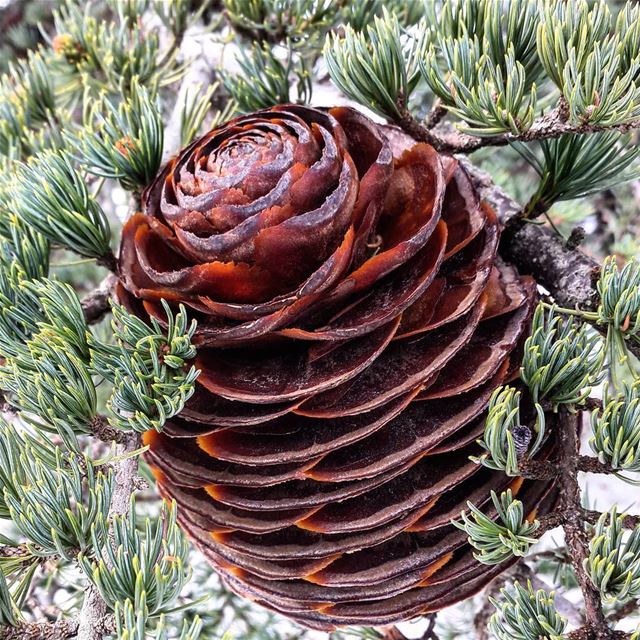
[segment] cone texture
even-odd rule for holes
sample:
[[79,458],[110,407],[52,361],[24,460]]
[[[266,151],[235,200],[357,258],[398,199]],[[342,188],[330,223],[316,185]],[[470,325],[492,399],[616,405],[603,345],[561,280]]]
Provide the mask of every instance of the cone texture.
[[186,304],[198,322],[198,388],[181,415],[167,424],[164,433],[147,432],[148,455],[163,494],[178,501],[180,523],[233,590],[314,628],[325,629],[348,624],[385,624],[439,609],[474,594],[506,566],[486,567],[476,561],[464,534],[449,524],[470,501],[489,510],[490,491],[512,488],[531,516],[548,512],[556,495],[550,484],[511,478],[471,463],[492,390],[517,376],[520,350],[535,299],[535,284],[496,257],[500,228],[493,210],[479,200],[468,177],[456,161],[347,107],[323,110],[287,105],[233,120],[191,144],[165,167],[143,196],[143,210],[126,223],[121,246],[119,300],[139,316],[166,320],[159,299]]

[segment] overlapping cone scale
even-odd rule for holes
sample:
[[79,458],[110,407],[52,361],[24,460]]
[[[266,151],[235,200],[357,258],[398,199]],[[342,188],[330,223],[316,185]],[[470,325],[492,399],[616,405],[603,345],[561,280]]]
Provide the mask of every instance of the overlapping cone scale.
[[[551,510],[556,494],[551,484],[507,477],[471,463],[492,390],[517,376],[520,350],[536,296],[534,283],[497,257],[500,226],[492,209],[479,199],[468,177],[456,160],[346,107],[323,110],[287,104],[233,120],[192,143],[165,167],[143,195],[143,208],[123,228],[118,299],[137,315],[166,322],[160,299],[185,304],[198,322],[196,364],[201,371],[194,396],[161,433],[147,432],[148,457],[162,494],[177,500],[181,525],[234,591],[319,630],[350,624],[385,624],[441,608],[474,594],[504,568],[479,565],[464,534],[449,524],[470,499],[490,512],[490,491],[511,488],[531,516]],[[540,455],[552,456],[553,442],[548,441]]]

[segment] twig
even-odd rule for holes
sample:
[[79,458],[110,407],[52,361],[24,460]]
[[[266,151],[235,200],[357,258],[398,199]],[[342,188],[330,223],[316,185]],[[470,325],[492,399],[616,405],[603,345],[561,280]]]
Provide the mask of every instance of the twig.
[[565,520],[564,515],[561,511],[556,511],[543,516],[538,520],[539,526],[536,532],[536,536],[541,537],[543,534],[564,524]]
[[555,462],[544,460],[533,460],[526,459],[518,461],[518,475],[529,479],[548,480],[559,476],[560,470]]
[[108,253],[96,259],[97,264],[106,268],[113,273],[118,273],[118,261],[115,255],[111,249],[109,249]]
[[500,251],[507,260],[514,261],[521,271],[533,275],[537,281],[545,286],[558,304],[571,308],[579,307],[584,310],[596,310],[599,298],[596,286],[600,271],[600,265],[578,249],[569,249],[562,238],[548,227],[530,223],[507,225],[501,240]]
[[[420,638],[420,640],[439,640],[439,638],[435,631],[435,627],[438,614],[434,613],[424,616],[429,620],[427,628],[424,633]],[[386,629],[381,637],[381,640],[408,640],[407,638],[397,627],[393,626],[392,628]]]
[[[525,458],[518,461],[518,475],[528,479],[547,480],[556,478],[562,474],[562,468],[558,465],[557,461],[529,459]],[[618,470],[592,456],[578,455],[576,459],[576,469],[586,473],[605,474],[609,475],[616,474]],[[590,411],[600,405],[588,403]]]
[[[640,525],[640,515],[625,514],[623,518],[623,526],[626,528],[632,529]],[[602,514],[602,512],[598,511],[583,509],[582,511],[583,515],[583,519],[591,524],[595,524]]]
[[577,462],[577,470],[589,473],[604,474],[615,474],[617,471],[607,464],[600,462],[597,458],[583,455],[578,457]]
[[560,407],[559,414],[560,419],[558,436],[559,444],[559,465],[562,469],[561,478],[561,489],[559,512],[563,514],[563,526],[569,558],[574,569],[581,589],[585,605],[586,633],[585,638],[593,638],[597,640],[609,640],[615,637],[607,624],[601,604],[600,594],[591,582],[584,569],[583,564],[588,555],[588,538],[584,527],[583,512],[581,505],[581,494],[577,479],[578,465],[578,429],[579,413],[571,413],[566,407]]
[[414,117],[406,106],[399,102],[398,107],[400,117],[396,120],[396,124],[414,139],[419,142],[426,142],[438,150],[442,150],[442,141],[426,126],[421,123]]
[[427,116],[424,121],[424,125],[427,129],[431,129],[434,127],[446,116],[447,112],[446,108],[442,104],[441,99],[437,99],[434,104],[430,112]]
[[[594,637],[601,637],[599,636],[594,636],[591,628],[587,625],[584,626],[565,635],[566,640],[593,640]],[[612,629],[606,637],[612,640],[629,640],[632,636],[632,634],[621,631],[612,631]]]
[[435,630],[437,619],[437,613],[433,613],[426,616],[429,620],[428,626],[420,640],[440,640]]
[[115,428],[110,425],[106,417],[101,415],[96,415],[90,425],[92,435],[103,442],[108,443],[115,442],[119,444],[125,444],[131,435],[124,431]]
[[608,619],[613,622],[623,620],[630,615],[636,613],[640,605],[639,601],[633,598],[621,607],[609,615]]
[[439,151],[451,153],[469,153],[484,147],[495,146],[504,146],[514,142],[529,142],[537,140],[558,138],[566,134],[584,134],[608,131],[627,132],[640,127],[640,119],[624,124],[602,125],[585,122],[577,123],[568,122],[563,108],[559,108],[551,111],[535,120],[527,130],[518,134],[506,133],[493,136],[480,137],[458,132],[450,132],[446,133],[430,130],[407,110],[401,111],[401,116],[396,123],[417,140],[427,142]]
[[109,300],[116,282],[116,274],[110,273],[96,288],[82,298],[81,303],[85,319],[88,324],[94,324],[101,320],[102,318],[110,309]]
[[32,557],[27,548],[25,544],[13,545],[2,544],[0,547],[0,558],[24,558],[25,561],[31,559]]
[[590,398],[585,399],[585,409],[589,411],[600,410],[600,412],[603,408],[603,403],[602,399],[596,398]]
[[36,622],[22,623],[15,627],[4,626],[0,628],[0,640],[64,640],[75,637],[78,632],[79,625],[78,620],[68,620],[62,619],[54,622]]
[[556,548],[539,551],[534,552],[526,557],[526,561],[533,562],[544,559],[553,560],[564,563],[568,562],[568,556],[565,548],[556,547]]
[[557,303],[568,308],[578,307],[584,310],[594,310],[598,306],[599,296],[596,286],[600,271],[600,265],[578,249],[571,250],[567,248],[563,240],[552,230],[544,226],[528,223],[521,226],[507,226],[501,240],[500,251],[503,257],[517,266],[522,273],[530,274],[547,289]]
[[[77,634],[77,640],[102,640],[111,623],[111,617],[108,613],[106,604],[95,587],[91,585],[87,590],[80,613]],[[138,460],[136,456],[132,456],[121,459],[113,465],[115,469],[115,480],[109,513],[110,517],[127,513],[132,493],[136,490],[137,482]],[[140,447],[139,434],[127,434],[127,438],[124,444],[118,445],[116,455],[131,453]]]

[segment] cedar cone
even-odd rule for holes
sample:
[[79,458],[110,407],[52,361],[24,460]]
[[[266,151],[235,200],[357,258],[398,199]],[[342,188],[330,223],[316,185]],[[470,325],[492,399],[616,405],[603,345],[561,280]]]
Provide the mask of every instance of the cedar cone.
[[319,630],[350,624],[383,625],[442,608],[473,595],[506,567],[478,564],[464,534],[449,524],[470,501],[490,511],[490,491],[512,488],[531,517],[551,511],[556,493],[550,483],[510,478],[472,463],[490,395],[496,387],[517,377],[522,342],[536,297],[535,283],[496,257],[500,227],[494,211],[479,199],[464,169],[454,160],[390,127],[379,126],[352,108],[316,109],[288,104],[235,119],[193,142],[163,169],[143,195],[143,209],[123,227],[118,299],[139,316],[167,321],[160,300],[187,305],[198,322],[196,366],[201,370],[195,393],[181,414],[167,423],[163,433],[147,432],[148,457],[163,495],[177,500],[180,524],[234,591]]

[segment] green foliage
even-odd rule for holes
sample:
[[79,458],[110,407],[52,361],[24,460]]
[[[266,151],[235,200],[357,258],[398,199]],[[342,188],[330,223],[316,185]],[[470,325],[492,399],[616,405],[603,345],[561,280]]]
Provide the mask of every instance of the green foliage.
[[435,32],[445,39],[459,39],[466,35],[475,36],[482,45],[484,54],[488,56],[494,64],[499,64],[511,47],[514,51],[515,57],[522,65],[526,73],[528,88],[540,78],[542,69],[536,53],[535,38],[539,13],[538,8],[525,0],[485,2],[474,0],[440,0],[427,7],[428,20]]
[[471,503],[466,503],[471,513],[461,512],[462,521],[452,521],[454,525],[468,534],[468,541],[478,552],[473,555],[479,562],[489,565],[500,564],[515,555],[521,557],[526,554],[531,544],[537,542],[536,538],[531,535],[540,527],[538,521],[530,522],[524,519],[524,508],[522,502],[513,498],[510,488],[499,496],[493,491],[491,493],[492,501],[497,513],[497,520],[493,520]]
[[[136,1],[116,1],[118,20],[106,20],[94,14],[95,5],[67,0],[54,14],[54,19],[57,35],[52,44],[63,66],[60,74],[67,78],[63,86],[64,92],[74,97],[80,97],[83,91],[89,91],[93,97],[104,91],[128,94],[135,91],[134,85],[139,82],[154,94],[158,88],[172,83],[180,78],[182,71],[175,63],[175,53],[162,57],[158,29],[148,29],[140,22],[140,14],[134,15],[144,3]],[[162,10],[162,16],[169,19],[177,15],[180,19],[184,19],[185,1],[169,3],[177,5],[175,10]],[[164,4],[154,1],[153,6]]]
[[69,285],[51,280],[29,280],[19,266],[15,264],[9,268],[0,270],[0,345],[0,352],[6,357],[26,352],[23,344],[42,327],[43,331],[56,333],[69,344],[77,355],[86,356],[87,352],[86,335],[86,327],[79,302],[74,290]]
[[[164,25],[173,35],[176,40],[180,39],[191,23],[195,23],[203,14],[211,4],[211,0],[202,0],[198,2],[196,7],[190,0],[173,0],[170,2],[153,2],[152,7]],[[142,12],[139,10],[130,12],[132,16],[140,16]],[[136,0],[128,0],[134,3]],[[144,2],[144,0],[137,0],[139,2]],[[111,0],[117,2],[119,0]]]
[[120,640],[146,640],[147,636],[147,631],[148,617],[146,614],[146,598],[144,593],[136,607],[129,599],[125,600],[123,604],[116,602],[114,608],[116,637]]
[[201,83],[199,83],[190,90],[186,90],[183,100],[182,109],[180,113],[181,123],[180,132],[181,146],[185,146],[196,137],[205,119],[210,107],[211,100],[220,83],[215,83],[208,85],[204,91]]
[[[22,469],[20,462],[20,457],[30,439],[28,434],[19,434],[14,425],[7,422],[4,418],[0,418],[0,453],[0,518],[6,519],[10,517],[9,508],[5,500],[5,489],[10,491],[16,478],[20,482],[24,481],[21,475]],[[43,451],[36,448],[36,452],[40,455]],[[46,447],[44,450],[46,454]]]
[[604,261],[597,287],[600,297],[600,304],[597,311],[599,322],[609,326],[629,337],[637,341],[640,333],[640,264],[637,259],[632,259],[619,270],[615,257],[609,257]]
[[97,402],[95,387],[86,363],[88,357],[87,328],[77,296],[69,285],[49,280],[29,281],[16,277],[7,284],[14,287],[7,296],[0,295],[10,305],[0,315],[0,347],[7,358],[0,368],[0,387],[9,393],[8,401],[23,412],[22,417],[39,428],[58,434],[69,447],[77,448],[76,435],[90,432],[92,422],[96,414]]
[[14,541],[1,535],[0,539],[7,548],[14,546],[13,552],[6,557],[0,558],[0,626],[17,626],[23,619],[22,610],[28,597],[32,594],[32,582],[43,558],[32,556],[25,545],[18,547]]
[[[533,168],[541,179],[539,186],[529,205],[530,210],[539,204],[546,208],[550,207],[554,202],[583,197],[633,179],[640,174],[640,169],[636,162],[640,154],[640,148],[628,146],[628,138],[615,132],[604,132],[587,135],[566,134],[555,139],[538,141],[533,148],[529,144],[517,142],[512,145]],[[541,152],[537,154],[535,147]]]
[[50,466],[33,449],[33,445],[26,445],[18,461],[18,468],[13,469],[11,485],[4,488],[4,497],[10,516],[19,532],[28,539],[27,547],[34,556],[47,556],[56,555],[69,560],[79,551],[90,549],[96,544],[97,539],[92,529],[107,517],[113,485],[112,472],[95,471],[90,460],[85,457],[77,458],[55,447],[55,466]]
[[518,460],[524,456],[531,457],[538,451],[543,441],[545,430],[545,420],[544,413],[540,405],[536,404],[537,419],[534,427],[535,439],[531,444],[532,434],[528,427],[522,424],[520,417],[520,399],[521,393],[511,386],[497,388],[491,396],[483,439],[478,442],[486,452],[477,458],[470,459],[489,468],[503,471],[510,476],[518,475]]
[[587,122],[600,125],[625,124],[640,117],[640,90],[636,85],[640,75],[640,56],[637,49],[638,30],[636,25],[640,16],[640,8],[627,5],[620,14],[613,32],[611,14],[606,2],[601,0],[589,4],[586,0],[578,0],[568,3],[545,3],[543,11],[543,18],[538,33],[538,48],[542,62],[548,75],[559,88],[568,104],[570,119],[575,122]]
[[447,61],[447,68],[441,69],[435,60],[435,50],[431,51],[421,68],[428,85],[439,97],[446,96],[449,110],[462,118],[468,124],[461,129],[476,136],[491,136],[506,132],[517,134],[527,130],[535,120],[536,104],[536,86],[532,86],[529,92],[525,92],[526,78],[523,66],[516,60],[513,48],[509,49],[502,66],[492,64],[479,48],[478,44],[468,39],[452,43],[446,41],[442,46],[442,55]]
[[428,20],[433,33],[432,41],[426,54],[420,64],[425,81],[447,108],[465,121],[464,130],[477,136],[490,136],[506,132],[517,134],[527,130],[533,122],[536,114],[537,96],[536,82],[540,82],[541,70],[536,50],[535,39],[539,10],[536,3],[525,0],[479,3],[475,0],[446,0],[439,3],[428,3]]
[[85,256],[99,258],[109,254],[110,229],[105,213],[97,202],[89,195],[87,187],[82,177],[73,166],[69,157],[65,154],[49,151],[45,151],[21,167],[14,180],[15,209],[20,219],[27,225],[32,227],[50,240],[63,245]]
[[368,25],[366,31],[358,32],[346,25],[343,35],[335,33],[328,36],[324,49],[327,67],[332,80],[346,95],[383,116],[396,120],[401,118],[408,101],[420,78],[418,64],[427,46],[427,31],[423,24],[417,27],[417,36],[404,33],[396,15],[384,10],[382,18],[375,17],[372,25]]
[[23,419],[44,430],[60,435],[68,447],[77,448],[76,435],[90,433],[92,420],[96,417],[97,405],[96,391],[88,369],[79,357],[71,351],[68,344],[58,336],[48,332],[42,332],[27,341],[24,351],[8,358],[0,370],[0,387],[9,392],[9,401],[22,412]]
[[39,303],[29,296],[25,277],[18,265],[13,265],[4,269],[0,269],[0,353],[2,358],[24,351],[23,344],[33,333],[36,329],[38,320],[43,320]]
[[606,328],[605,352],[607,357],[611,378],[615,387],[619,390],[624,386],[627,376],[632,380],[638,379],[638,373],[629,349],[629,341],[639,342],[640,322],[640,297],[638,293],[640,282],[640,268],[634,256],[622,269],[618,268],[615,256],[605,259],[597,285],[600,303],[596,312],[580,310],[561,309],[562,313],[579,317],[589,323]]
[[85,125],[80,131],[69,136],[71,146],[79,150],[79,160],[90,173],[103,177],[118,179],[125,190],[139,191],[155,177],[161,164],[164,139],[164,132],[160,110],[155,100],[137,78],[133,78],[131,85],[131,94],[123,101],[117,107],[106,99],[96,102],[85,119]]
[[600,378],[604,352],[601,338],[584,323],[579,323],[572,317],[561,317],[552,306],[545,312],[544,304],[540,304],[535,311],[530,336],[525,342],[523,362],[521,369],[521,378],[529,388],[535,403],[546,400],[556,407],[561,404],[581,404],[589,394],[591,386],[597,383]]
[[[605,1],[521,0],[436,0],[424,4],[425,19],[408,33],[402,33],[401,22],[392,12],[400,10],[395,4],[380,17],[375,15],[381,8],[375,1],[361,3],[357,8],[345,9],[349,24],[329,36],[324,48],[331,79],[348,97],[401,124],[425,112],[422,104],[413,113],[407,112],[408,100],[418,81],[413,72],[419,67],[430,91],[439,99],[436,104],[461,119],[455,126],[476,137],[495,137],[506,133],[527,140],[513,145],[542,177],[539,186],[526,211],[532,217],[547,210],[556,201],[582,197],[639,176],[635,161],[640,151],[621,132],[592,130],[622,128],[640,119],[640,53],[640,8],[627,4],[620,10],[615,26]],[[439,144],[464,147],[465,140],[438,126],[431,134]],[[556,110],[547,107],[558,102],[549,78],[563,94]],[[374,16],[374,25],[368,23],[367,13]],[[557,136],[568,128],[577,132]]]
[[583,314],[589,320],[606,326],[606,346],[613,384],[620,390],[624,384],[624,379],[629,373],[632,380],[639,377],[628,350],[629,341],[640,342],[640,297],[639,293],[640,277],[640,266],[634,257],[622,269],[618,269],[615,256],[605,260],[597,286],[600,297],[600,304],[596,313],[587,312]]
[[237,74],[224,74],[224,86],[243,112],[250,112],[279,104],[292,102],[291,88],[295,83],[297,100],[303,103],[309,102],[312,94],[312,77],[305,58],[295,53],[289,42],[284,47],[285,59],[281,60],[268,44],[254,44],[248,52],[241,51],[238,60],[241,71]]
[[[89,353],[86,340],[87,334],[87,328],[79,301],[73,288],[68,284],[49,279],[31,280],[20,280],[21,292],[20,306],[13,307],[12,313],[23,319],[24,325],[29,328],[28,336],[40,331],[49,335],[55,335],[66,342],[72,352],[84,358]],[[25,351],[17,348],[17,354]]]
[[630,533],[625,534],[623,523],[624,517],[618,515],[615,505],[610,512],[601,515],[595,527],[594,533],[589,546],[589,555],[585,562],[585,568],[591,580],[606,601],[624,603],[631,599],[637,599],[640,595],[640,526],[635,527]]
[[32,151],[35,139],[29,133],[50,124],[55,117],[55,95],[50,72],[43,54],[31,52],[26,59],[18,63],[10,65],[9,72],[0,78],[0,155],[19,157]]
[[92,340],[92,367],[95,372],[114,384],[113,392],[107,404],[110,423],[117,428],[142,432],[152,429],[162,430],[166,420],[180,412],[194,390],[194,384],[199,372],[192,365],[187,371],[187,361],[195,356],[195,347],[190,343],[196,327],[195,320],[189,325],[184,307],[174,316],[167,304],[163,301],[168,324],[164,331],[156,319],[150,327],[120,306],[113,306],[112,328],[117,341],[117,345],[108,345]]
[[225,14],[234,26],[241,31],[248,32],[257,40],[266,40],[272,43],[289,39],[294,44],[303,48],[313,48],[326,29],[331,26],[336,16],[337,4],[329,0],[223,0]]
[[[115,516],[111,520],[111,532],[105,519],[97,521],[92,531],[94,551],[97,555],[97,560],[92,562],[84,552],[77,557],[81,567],[112,611],[118,605],[127,609],[125,602],[133,603],[134,610],[148,616],[155,616],[177,610],[173,606],[190,575],[190,570],[187,565],[188,546],[183,534],[176,522],[176,506],[163,504],[160,518],[154,523],[148,517],[145,521],[143,531],[137,530],[134,503],[132,499],[129,514]],[[112,543],[108,538],[112,534]]]
[[138,25],[137,21],[132,24],[125,21],[119,25],[111,22],[100,22],[97,27],[94,40],[89,42],[87,54],[93,56],[92,62],[104,75],[107,83],[111,88],[121,87],[125,90],[134,91],[133,85],[138,82],[144,86],[153,87],[153,80],[158,79],[159,35],[154,31],[147,31]]
[[[28,287],[29,277],[18,260],[10,260],[11,253],[3,255],[0,259],[0,353],[3,357],[15,355],[20,351],[23,344],[33,333],[39,320],[44,320],[39,301],[32,296]],[[7,242],[1,243],[4,249],[7,245]]]
[[543,589],[535,591],[529,581],[526,588],[515,582],[512,589],[501,589],[502,600],[488,598],[496,610],[489,622],[489,631],[499,640],[561,640],[568,621],[558,614],[554,604],[554,593],[547,594]]
[[599,0],[595,2],[593,8],[589,7],[589,3],[581,0],[567,4],[558,2],[554,3],[546,2],[543,7],[544,19],[538,32],[538,47],[541,53],[541,59],[546,71],[555,84],[562,88],[566,68],[571,58],[578,71],[584,71],[589,54],[592,53],[597,43],[607,38],[611,24],[610,12],[606,4]]
[[35,123],[47,121],[55,111],[55,94],[49,70],[41,53],[37,52],[29,52],[27,59],[10,66],[8,74],[4,77],[8,83],[13,83],[13,98],[24,107],[28,120]]
[[[181,144],[185,146],[196,138],[209,112],[212,99],[220,84],[216,82],[207,86],[204,90],[200,83],[185,92],[180,118]],[[224,108],[215,112],[209,124],[209,128],[213,129],[220,123],[228,121],[236,108],[235,102],[228,100]]]
[[83,313],[82,307],[75,291],[69,284],[49,279],[41,279],[25,284],[33,299],[38,301],[41,307],[44,320],[38,327],[45,332],[53,332],[65,342],[82,360],[89,360],[89,349],[87,341],[88,329]]
[[640,471],[640,381],[632,385],[624,385],[622,392],[613,395],[605,388],[602,410],[597,409],[592,412],[591,421],[593,435],[589,441],[591,448],[601,462],[608,464],[614,469],[622,471]]
[[105,0],[106,4],[117,16],[120,23],[132,28],[136,26],[142,16],[149,7],[150,0]]
[[17,625],[19,617],[19,611],[12,597],[4,574],[0,570],[0,625],[15,626]]
[[50,245],[46,237],[24,223],[14,215],[8,212],[0,210],[0,216],[6,215],[6,228],[0,232],[0,266],[4,269],[18,268],[24,276],[28,280],[44,277],[48,274],[49,264]]
[[337,21],[340,24],[348,24],[356,31],[362,31],[376,17],[381,17],[385,9],[396,14],[400,23],[405,26],[411,26],[419,22],[425,13],[425,3],[421,0],[360,0],[353,2],[345,2]]
[[[146,604],[146,597],[143,597],[137,609],[129,598],[122,604],[116,601],[115,608],[116,636],[119,640],[147,640],[151,638],[155,640],[168,640],[169,636],[165,616],[161,615],[154,629],[150,630],[148,626],[148,610]],[[180,634],[174,640],[196,640],[201,636],[202,622],[198,616],[191,623],[184,621],[180,630]]]

